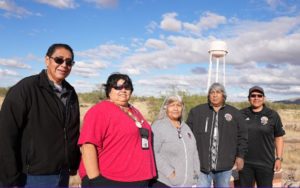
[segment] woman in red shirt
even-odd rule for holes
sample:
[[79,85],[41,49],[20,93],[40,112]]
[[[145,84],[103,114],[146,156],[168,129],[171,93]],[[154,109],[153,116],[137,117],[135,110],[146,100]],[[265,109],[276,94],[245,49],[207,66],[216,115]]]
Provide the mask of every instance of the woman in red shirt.
[[106,95],[108,99],[100,102],[92,107],[86,114],[84,120],[78,143],[81,147],[82,157],[79,172],[82,179],[82,187],[99,186],[132,186],[147,187],[149,180],[156,176],[156,171],[152,147],[152,142],[151,127],[138,110],[129,103],[130,98],[133,91],[133,87],[132,82],[128,75],[117,73],[110,75],[105,86]]

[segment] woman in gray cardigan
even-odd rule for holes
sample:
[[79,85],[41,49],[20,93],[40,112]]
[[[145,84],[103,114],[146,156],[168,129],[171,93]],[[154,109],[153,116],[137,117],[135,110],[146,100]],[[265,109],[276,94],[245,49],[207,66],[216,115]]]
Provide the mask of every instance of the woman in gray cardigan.
[[200,165],[198,153],[194,136],[192,132],[185,122],[182,120],[182,116],[184,108],[184,104],[181,97],[177,95],[174,95],[166,98],[161,108],[158,118],[152,125],[154,148],[156,164],[158,173],[158,177],[156,182],[152,184],[152,187],[171,187],[175,186],[190,187],[197,184],[198,179],[198,174],[200,171]]

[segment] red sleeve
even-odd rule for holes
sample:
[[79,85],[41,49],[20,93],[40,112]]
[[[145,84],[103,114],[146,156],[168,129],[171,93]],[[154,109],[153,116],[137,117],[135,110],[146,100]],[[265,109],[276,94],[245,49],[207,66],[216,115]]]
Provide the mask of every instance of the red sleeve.
[[81,145],[86,143],[90,143],[95,145],[101,148],[102,146],[104,136],[107,125],[108,125],[105,110],[105,106],[104,104],[100,102],[94,106],[90,109],[89,109],[84,118],[83,124],[81,130],[80,136],[78,141],[78,145]]

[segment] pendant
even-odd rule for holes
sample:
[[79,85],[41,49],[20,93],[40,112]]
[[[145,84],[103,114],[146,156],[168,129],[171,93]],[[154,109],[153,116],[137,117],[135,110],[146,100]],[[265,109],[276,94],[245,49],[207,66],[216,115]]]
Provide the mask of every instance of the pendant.
[[138,128],[142,128],[142,126],[140,122],[136,121],[135,123]]

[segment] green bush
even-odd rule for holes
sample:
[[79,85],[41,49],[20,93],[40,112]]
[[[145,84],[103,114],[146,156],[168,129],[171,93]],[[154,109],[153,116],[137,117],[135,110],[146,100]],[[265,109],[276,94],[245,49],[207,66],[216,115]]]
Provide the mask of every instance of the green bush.
[[0,96],[4,97],[9,89],[10,88],[6,88],[0,87]]
[[98,90],[93,91],[88,93],[78,93],[79,99],[81,103],[90,103],[95,104],[101,100],[105,99],[106,98],[105,93]]

